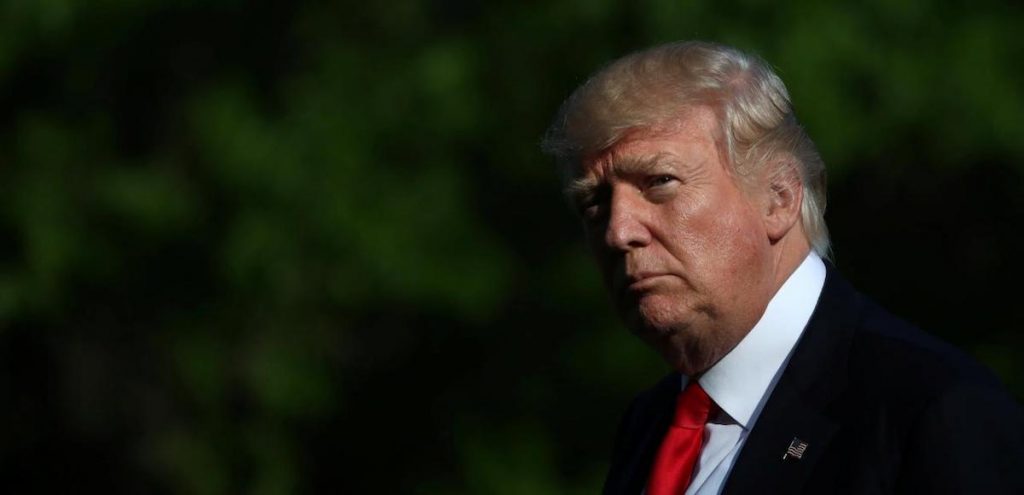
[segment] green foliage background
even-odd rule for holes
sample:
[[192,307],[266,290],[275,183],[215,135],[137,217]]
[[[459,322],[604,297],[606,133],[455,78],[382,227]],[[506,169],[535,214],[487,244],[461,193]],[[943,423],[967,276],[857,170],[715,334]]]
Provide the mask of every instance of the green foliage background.
[[830,221],[840,269],[885,306],[968,350],[995,369],[1017,397],[1024,396],[1020,296],[1024,170],[1024,44],[1021,7],[995,2],[870,1],[854,3],[739,1],[513,1],[269,2],[162,0],[0,1],[0,387],[3,477],[43,493],[69,487],[152,493],[597,493],[615,424],[629,397],[665,371],[658,359],[622,330],[608,308],[559,191],[552,163],[538,152],[539,138],[561,100],[598,66],[630,50],[682,37],[718,40],[760,54],[777,67],[830,168]]

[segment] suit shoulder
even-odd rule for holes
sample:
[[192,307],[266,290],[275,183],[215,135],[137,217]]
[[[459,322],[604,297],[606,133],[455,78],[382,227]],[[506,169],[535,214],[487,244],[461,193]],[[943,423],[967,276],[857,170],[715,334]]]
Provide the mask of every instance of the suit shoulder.
[[973,389],[980,393],[988,393],[1008,397],[1000,381],[989,369],[961,350],[950,344],[893,315],[874,302],[864,297],[862,317],[856,328],[852,338],[849,367],[850,375],[855,381],[859,378],[877,385],[881,392],[900,396],[901,401],[927,403],[939,400],[941,396],[952,391]]
[[900,446],[891,448],[902,452],[899,472],[895,482],[898,493],[1019,493],[1024,484],[1021,469],[1024,465],[1024,418],[1020,407],[990,370],[957,348],[894,316],[872,302],[866,302],[863,317],[853,339],[850,366],[851,378],[860,394],[875,398],[874,404],[864,407],[860,412],[881,418]]

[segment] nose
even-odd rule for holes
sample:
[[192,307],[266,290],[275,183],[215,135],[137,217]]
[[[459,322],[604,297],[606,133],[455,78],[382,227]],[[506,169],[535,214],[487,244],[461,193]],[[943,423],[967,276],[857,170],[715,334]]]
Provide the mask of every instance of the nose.
[[613,190],[609,202],[608,217],[604,240],[607,247],[624,252],[649,244],[651,240],[651,234],[645,223],[644,197],[634,191],[619,188],[618,190]]

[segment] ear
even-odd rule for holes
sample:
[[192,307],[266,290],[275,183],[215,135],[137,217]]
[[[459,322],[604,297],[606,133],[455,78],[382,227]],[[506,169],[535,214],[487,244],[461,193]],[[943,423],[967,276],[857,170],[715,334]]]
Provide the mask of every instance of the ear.
[[764,206],[764,218],[765,226],[770,242],[774,244],[787,235],[800,221],[803,189],[802,179],[795,158],[788,154],[781,157],[774,163],[769,166],[765,176],[766,191],[766,200]]

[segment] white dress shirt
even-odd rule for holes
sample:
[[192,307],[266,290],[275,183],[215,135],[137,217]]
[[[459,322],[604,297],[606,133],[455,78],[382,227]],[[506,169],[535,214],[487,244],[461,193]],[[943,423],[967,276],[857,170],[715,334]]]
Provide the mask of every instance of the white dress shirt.
[[[716,495],[720,493],[732,467],[747,437],[780,376],[815,307],[824,284],[826,270],[823,261],[812,252],[784,283],[771,300],[760,320],[738,345],[699,378],[700,385],[720,408],[720,412],[705,425],[703,445],[691,482],[685,493],[689,495]],[[682,387],[686,385],[688,377],[682,375]]]

